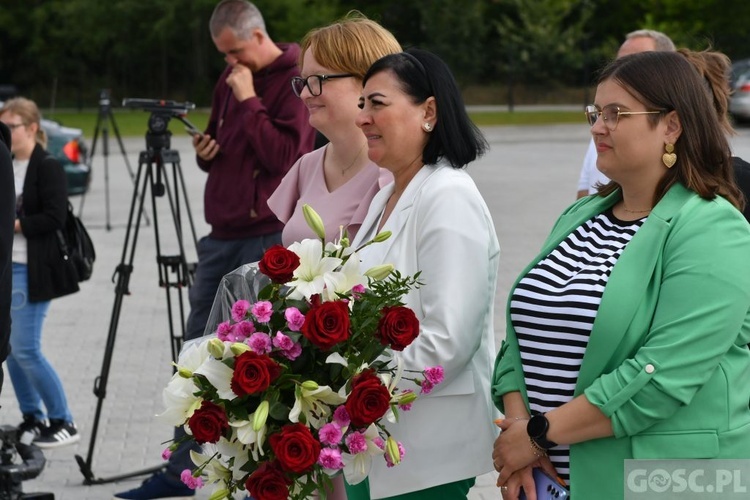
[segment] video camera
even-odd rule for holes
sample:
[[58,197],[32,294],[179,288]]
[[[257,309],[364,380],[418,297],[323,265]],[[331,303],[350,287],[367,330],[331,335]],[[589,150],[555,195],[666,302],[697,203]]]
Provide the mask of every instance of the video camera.
[[0,500],[54,500],[54,493],[32,493],[24,494],[22,490],[22,481],[35,478],[42,472],[46,461],[41,449],[32,444],[24,444],[18,441],[16,428],[8,426],[0,426]]
[[169,119],[176,118],[182,122],[191,129],[197,130],[195,126],[188,121],[185,117],[189,110],[195,109],[195,104],[188,102],[179,102],[171,100],[145,99],[139,98],[125,98],[123,101],[123,107],[139,109],[152,113],[148,120],[147,145],[148,149],[168,149],[170,144],[169,137],[171,133],[168,129]]

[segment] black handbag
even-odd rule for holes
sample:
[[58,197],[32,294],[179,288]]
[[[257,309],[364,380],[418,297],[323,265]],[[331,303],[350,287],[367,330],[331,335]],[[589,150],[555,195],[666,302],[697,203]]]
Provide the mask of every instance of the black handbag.
[[85,227],[79,217],[74,214],[72,206],[68,201],[68,206],[65,226],[63,230],[57,230],[57,236],[61,251],[64,259],[72,262],[77,274],[79,282],[86,281],[91,277],[96,256],[94,245]]

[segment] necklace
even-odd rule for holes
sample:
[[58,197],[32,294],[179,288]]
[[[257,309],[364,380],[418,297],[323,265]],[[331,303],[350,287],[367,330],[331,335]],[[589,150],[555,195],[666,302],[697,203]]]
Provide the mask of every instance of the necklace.
[[344,176],[348,170],[350,170],[354,165],[367,143],[365,142],[360,149],[350,164],[345,168],[341,169],[341,175]]
[[637,214],[640,213],[646,213],[651,211],[653,209],[651,208],[650,208],[646,210],[631,210],[626,208],[623,203],[623,205],[622,207],[625,212]]

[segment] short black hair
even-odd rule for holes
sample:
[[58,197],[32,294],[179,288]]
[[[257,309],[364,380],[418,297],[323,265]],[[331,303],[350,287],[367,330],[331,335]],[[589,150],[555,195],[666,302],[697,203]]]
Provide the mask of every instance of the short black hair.
[[423,103],[430,97],[434,97],[436,102],[437,120],[422,154],[423,164],[436,164],[442,157],[454,168],[462,168],[486,152],[488,145],[483,135],[469,117],[457,84],[447,64],[434,54],[424,50],[412,48],[403,52],[384,56],[373,64],[364,76],[363,85],[374,75],[386,71],[391,71],[396,77],[403,91],[417,104]]

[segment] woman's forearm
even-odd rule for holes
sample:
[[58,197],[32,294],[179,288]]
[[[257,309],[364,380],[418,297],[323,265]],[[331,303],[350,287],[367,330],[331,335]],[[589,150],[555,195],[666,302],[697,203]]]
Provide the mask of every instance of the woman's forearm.
[[528,418],[529,416],[527,409],[520,392],[515,391],[507,393],[502,396],[505,413],[506,418]]
[[611,420],[606,416],[595,406],[591,404],[585,396],[581,395],[561,406],[547,413],[546,416],[549,422],[549,429],[547,433],[547,438],[555,443],[568,445],[599,438],[608,437],[613,435]]

